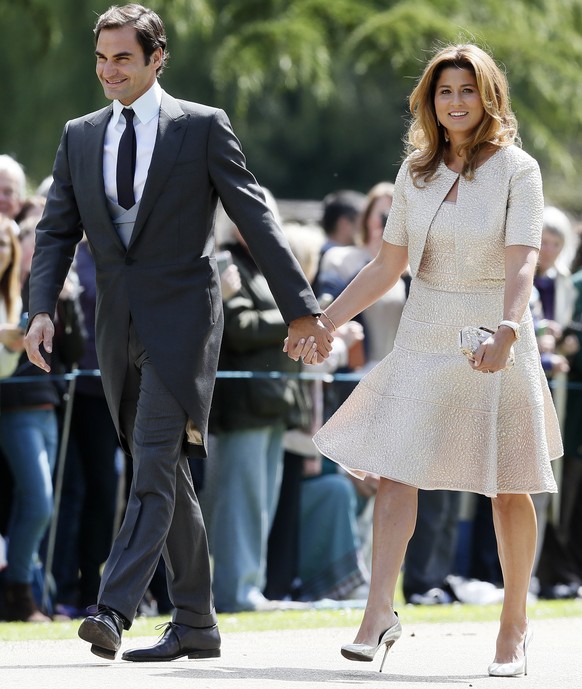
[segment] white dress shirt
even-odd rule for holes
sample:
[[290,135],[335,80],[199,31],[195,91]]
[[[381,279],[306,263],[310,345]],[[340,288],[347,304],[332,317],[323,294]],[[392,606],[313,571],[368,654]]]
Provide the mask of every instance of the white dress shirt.
[[[134,194],[136,203],[140,202],[151,161],[157,134],[162,91],[157,79],[152,87],[130,106],[135,112],[134,125],[137,146],[136,167],[134,181]],[[105,193],[110,202],[118,203],[116,175],[118,149],[120,140],[126,125],[125,119],[121,113],[125,106],[117,100],[113,100],[113,113],[106,129],[103,156],[103,169]]]

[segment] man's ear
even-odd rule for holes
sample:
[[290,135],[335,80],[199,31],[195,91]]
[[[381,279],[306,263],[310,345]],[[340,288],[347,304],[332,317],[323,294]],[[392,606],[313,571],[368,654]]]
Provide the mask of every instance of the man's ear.
[[156,66],[158,68],[161,64],[163,56],[163,50],[160,46],[152,53],[151,60]]

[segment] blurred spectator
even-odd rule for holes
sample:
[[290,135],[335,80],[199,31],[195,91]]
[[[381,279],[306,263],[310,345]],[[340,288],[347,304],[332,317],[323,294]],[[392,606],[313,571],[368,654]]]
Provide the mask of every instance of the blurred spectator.
[[[5,215],[0,214],[0,379],[10,375],[17,365],[23,343],[23,329],[18,325],[21,309],[20,286],[20,250],[15,223]],[[11,497],[11,476],[5,460],[0,454],[0,571],[6,568],[6,544],[3,538],[7,527]]]
[[537,330],[543,368],[550,378],[557,373],[567,373],[569,367],[566,356],[572,353],[572,347],[577,348],[577,342],[572,338],[564,337],[564,329],[570,324],[576,295],[569,270],[561,258],[565,246],[570,243],[572,234],[571,224],[565,213],[554,207],[546,206],[544,210],[542,240],[534,283],[539,301]]
[[351,190],[341,190],[328,194],[323,201],[323,212],[321,222],[326,238],[320,250],[320,257],[316,274],[313,280],[314,291],[317,298],[324,291],[331,290],[332,296],[337,296],[342,287],[333,283],[333,276],[327,276],[323,273],[321,263],[323,257],[330,248],[338,246],[351,246],[355,244],[361,231],[361,216],[366,203],[366,197],[359,192]]
[[48,175],[50,176],[45,177],[39,185],[36,190],[35,195],[46,198],[51,185],[52,185],[53,179],[52,175]]
[[446,581],[448,576],[454,573],[454,565],[457,545],[459,514],[462,493],[457,491],[435,490],[418,490],[418,514],[414,533],[408,544],[404,562],[403,593],[407,603],[430,605],[451,603],[453,599],[448,589]]
[[[216,485],[213,490],[209,534],[210,549],[214,558],[213,590],[217,610],[227,612],[263,609],[269,605],[262,592],[265,584],[268,535],[278,500],[283,464],[283,438],[289,412],[296,402],[296,381],[279,379],[218,379],[213,404],[218,441],[212,474]],[[266,282],[253,260],[242,238],[235,227],[233,241],[221,247],[229,251],[240,274],[241,290],[224,303],[225,325],[220,361],[221,370],[264,371],[298,371],[300,364],[287,357],[281,348],[287,329]],[[274,201],[269,194],[270,205],[274,206]]]
[[324,253],[330,246],[346,246],[353,245],[356,241],[360,231],[360,222],[365,203],[365,196],[359,192],[351,190],[341,190],[328,194],[323,201],[323,213],[321,223],[327,239],[322,249]]
[[[381,182],[373,187],[368,193],[361,217],[361,229],[354,246],[332,246],[322,255],[316,296],[325,302],[335,298],[339,293],[359,272],[368,263],[376,256],[382,244],[382,236],[387,217],[392,204],[393,184],[386,182]],[[369,367],[379,362],[392,350],[396,333],[406,298],[406,282],[402,279],[379,300],[363,312],[362,321],[365,331],[366,359]]]
[[20,211],[26,195],[26,177],[22,166],[13,158],[6,154],[0,155],[0,212],[14,220]]
[[[58,424],[57,411],[62,399],[63,388],[30,362],[24,352],[12,377],[34,377],[38,382],[11,383],[3,385],[0,401],[0,446],[9,465],[14,485],[14,491],[8,535],[8,565],[4,578],[5,619],[25,621],[45,621],[49,619],[39,609],[33,594],[32,583],[40,569],[38,550],[52,514],[53,504],[52,472],[56,461],[58,438]],[[70,368],[80,358],[83,339],[82,319],[79,315],[75,280],[71,277],[60,298],[55,321],[56,328],[53,352],[51,356],[53,372],[58,373]],[[19,238],[22,247],[21,268],[23,310],[27,311],[28,297],[28,281],[34,236],[35,222],[28,225],[23,221]]]
[[[284,471],[279,501],[268,544],[267,582],[265,593],[267,598],[312,601],[323,598],[340,599],[351,597],[357,589],[367,585],[368,574],[361,555],[357,521],[357,495],[352,481],[334,464],[321,458],[312,441],[312,435],[322,424],[322,381],[316,380],[312,382],[301,381],[300,390],[305,399],[303,407],[306,412],[285,435]],[[312,281],[317,265],[322,239],[315,228],[288,225],[285,229],[292,250],[308,279]],[[336,332],[332,351],[329,358],[321,364],[309,367],[309,372],[330,372],[347,365],[350,349],[364,337],[361,324],[350,322]]]
[[22,303],[20,293],[21,287],[20,276],[21,251],[14,222],[4,215],[0,214],[0,378],[8,376],[15,370],[23,345],[23,332],[19,324]]
[[[376,255],[382,245],[384,227],[392,204],[394,187],[392,183],[384,181],[373,186],[366,195],[360,218],[360,230],[353,246],[333,246],[322,254],[317,285],[313,288],[324,309]],[[363,373],[378,363],[392,350],[407,294],[407,275],[377,301],[358,316],[357,320],[363,324],[365,336],[363,342],[365,366]],[[375,495],[378,487],[378,477],[369,474],[364,481],[352,478],[358,494],[360,535],[364,557],[369,567],[371,563],[372,519]],[[336,383],[326,389],[325,419],[329,418],[355,387],[355,383]],[[339,372],[353,371],[353,367],[349,367]]]
[[569,371],[564,430],[564,454],[560,484],[559,514],[547,526],[538,572],[541,597],[553,599],[582,597],[582,540],[579,527],[582,522],[582,242],[578,233],[579,245],[571,266],[572,275],[571,280],[576,294],[571,321],[562,334],[575,339],[577,344],[568,356]]
[[31,218],[35,225],[36,225],[42,216],[46,202],[46,198],[43,196],[33,196],[25,199],[22,204],[20,210],[15,218],[16,221],[20,226],[24,220]]
[[[534,316],[536,320],[536,331],[542,364],[547,377],[553,382],[552,393],[559,418],[563,420],[566,413],[567,387],[567,376],[570,366],[567,356],[574,354],[578,348],[577,338],[565,331],[571,322],[576,296],[569,269],[563,258],[564,249],[572,243],[572,229],[570,221],[564,212],[553,206],[544,207],[542,239],[534,282],[534,287],[537,292],[538,304],[534,306]],[[533,572],[534,577],[539,577],[538,564],[543,551],[550,499],[548,493],[540,493],[532,496],[538,522],[538,544]],[[540,591],[540,595],[545,596],[552,595],[545,591]]]

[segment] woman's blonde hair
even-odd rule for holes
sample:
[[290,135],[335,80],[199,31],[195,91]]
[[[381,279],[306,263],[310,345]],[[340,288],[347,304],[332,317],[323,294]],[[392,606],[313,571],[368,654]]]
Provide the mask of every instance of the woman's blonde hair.
[[459,148],[458,154],[464,155],[466,160],[462,173],[468,180],[473,177],[480,151],[488,146],[504,147],[519,142],[517,121],[511,109],[507,79],[503,71],[489,54],[477,46],[469,43],[442,48],[430,60],[409,98],[409,103],[412,120],[408,131],[407,142],[408,153],[416,152],[409,166],[415,185],[421,180],[428,183],[434,176],[448,143],[445,137],[445,128],[438,123],[434,102],[436,85],[443,70],[450,67],[469,70],[474,75],[485,113],[482,121]]
[[13,324],[18,322],[20,315],[19,311],[21,290],[20,279],[20,273],[21,251],[19,241],[15,229],[15,223],[11,219],[0,213],[0,232],[4,232],[8,235],[11,247],[11,260],[5,271],[0,277],[0,297],[5,303],[8,321]]

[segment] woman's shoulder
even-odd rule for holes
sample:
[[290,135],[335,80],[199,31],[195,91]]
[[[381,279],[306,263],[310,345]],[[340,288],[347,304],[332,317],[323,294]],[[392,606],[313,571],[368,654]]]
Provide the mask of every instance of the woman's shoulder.
[[411,180],[410,169],[414,162],[421,154],[420,150],[416,150],[406,155],[402,160],[401,159],[396,177],[395,184],[399,185],[403,183],[408,180]]
[[505,166],[511,169],[534,168],[540,168],[536,160],[519,146],[514,144],[501,148],[492,158],[498,158],[499,162],[505,164]]

